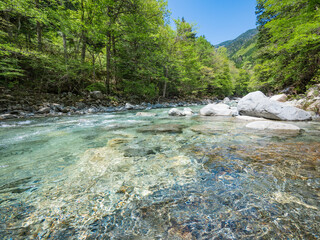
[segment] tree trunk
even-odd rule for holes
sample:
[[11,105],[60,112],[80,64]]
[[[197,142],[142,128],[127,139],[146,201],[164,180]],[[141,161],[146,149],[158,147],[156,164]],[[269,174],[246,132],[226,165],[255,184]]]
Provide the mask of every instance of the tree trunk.
[[13,36],[12,29],[10,26],[10,16],[8,12],[6,11],[4,11],[5,20],[6,20],[7,31],[9,39],[12,39],[12,34]]
[[166,96],[167,87],[168,79],[168,69],[169,68],[165,67],[165,78],[166,78],[163,90],[163,98],[167,97]]
[[95,80],[95,55],[93,51],[92,56],[92,61],[93,71],[92,76],[94,82]]
[[[36,24],[37,37],[38,47],[38,51],[42,51],[42,31],[41,24],[38,20]],[[36,8],[39,9],[39,0],[35,0]]]
[[105,85],[106,85],[107,94],[110,94],[110,87],[111,69],[111,46],[112,42],[111,33],[110,31],[107,31],[107,34],[106,55],[107,60],[106,65],[106,81]]
[[[85,62],[86,48],[86,40],[85,31],[86,30],[82,29],[81,36],[82,45],[81,54],[81,63],[83,64]],[[84,2],[85,1],[81,0],[81,12],[82,10],[81,16],[81,20],[82,24],[85,24],[84,19]],[[83,26],[82,27],[83,29]]]
[[68,59],[67,44],[66,35],[63,33],[62,34],[63,41],[64,55],[65,61],[66,67],[68,63]]
[[81,63],[83,64],[85,62],[86,50],[86,41],[85,32],[83,29],[82,34],[82,41],[81,56]]
[[117,76],[117,70],[116,57],[115,59],[116,55],[115,37],[113,33],[112,35],[112,43],[113,55],[114,59],[113,64],[113,81],[116,86],[118,81]]

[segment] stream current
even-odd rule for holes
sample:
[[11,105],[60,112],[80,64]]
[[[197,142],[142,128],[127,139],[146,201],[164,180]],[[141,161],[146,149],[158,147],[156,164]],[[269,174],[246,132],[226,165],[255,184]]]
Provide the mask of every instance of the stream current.
[[[230,117],[168,117],[168,108],[148,111],[158,115],[151,117],[136,116],[134,111],[119,113],[5,121],[0,123],[0,239],[320,239],[320,122],[294,122],[303,130],[298,134],[249,130],[244,127],[248,122]],[[201,107],[193,107],[197,113]]]

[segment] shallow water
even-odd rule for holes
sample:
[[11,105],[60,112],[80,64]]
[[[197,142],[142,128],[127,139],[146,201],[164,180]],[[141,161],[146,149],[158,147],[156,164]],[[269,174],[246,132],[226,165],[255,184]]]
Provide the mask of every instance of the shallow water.
[[137,117],[134,112],[8,121],[0,123],[0,239],[7,239],[281,239],[320,239],[320,122],[293,123],[304,129],[299,134],[253,131],[245,128],[247,122],[228,117],[168,117],[166,109],[151,110],[157,117]]

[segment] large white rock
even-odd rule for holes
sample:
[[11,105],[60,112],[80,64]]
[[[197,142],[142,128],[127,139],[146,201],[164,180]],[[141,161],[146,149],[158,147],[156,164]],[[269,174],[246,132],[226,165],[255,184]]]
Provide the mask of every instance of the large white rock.
[[260,91],[256,91],[248,94],[240,100],[237,107],[240,115],[244,115],[256,117],[261,117],[269,119],[277,120],[300,121],[311,120],[312,118],[311,114],[305,111],[292,106],[287,105],[287,104],[271,100],[267,97]]
[[206,116],[231,116],[234,112],[228,105],[221,103],[219,104],[209,104],[201,109],[200,112],[201,115]]
[[278,94],[280,95],[275,95],[270,98],[270,100],[281,102],[286,102],[287,100],[287,95],[285,94]]
[[173,109],[170,109],[168,113],[170,117],[171,116],[192,116],[193,114],[193,112],[191,108],[185,108],[182,110],[180,110],[176,108],[171,108]]
[[246,127],[248,128],[260,130],[271,130],[286,131],[290,131],[299,132],[300,130],[300,128],[292,124],[288,124],[279,122],[271,121],[257,121],[247,124]]

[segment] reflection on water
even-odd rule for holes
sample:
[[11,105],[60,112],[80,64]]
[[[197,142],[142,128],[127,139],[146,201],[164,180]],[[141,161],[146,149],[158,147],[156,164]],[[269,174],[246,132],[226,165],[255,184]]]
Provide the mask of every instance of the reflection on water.
[[226,239],[318,239],[320,235],[320,170],[320,123],[294,123],[304,130],[299,134],[290,135],[274,132],[264,132],[245,129],[247,122],[227,117],[216,117],[168,118],[165,109],[151,111],[158,114],[154,117],[135,116],[135,112],[15,121],[7,121],[0,124],[0,239]]

